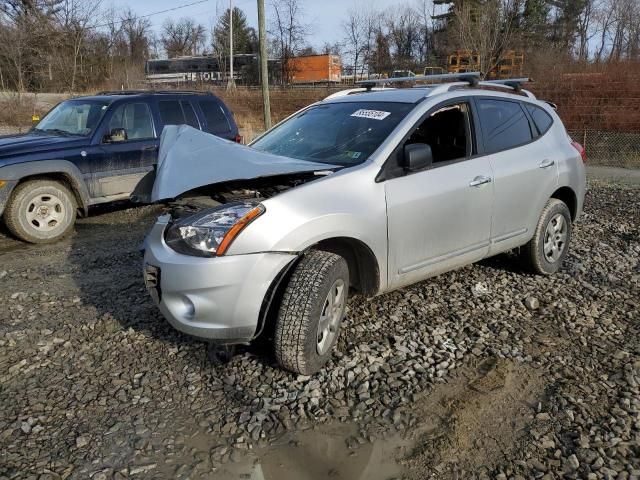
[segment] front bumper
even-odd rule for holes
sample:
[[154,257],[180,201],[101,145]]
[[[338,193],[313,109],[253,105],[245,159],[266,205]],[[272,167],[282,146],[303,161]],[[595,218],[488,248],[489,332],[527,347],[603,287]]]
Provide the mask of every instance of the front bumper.
[[144,249],[145,281],[150,294],[164,316],[174,328],[190,335],[207,339],[218,340],[222,343],[239,343],[249,341],[255,334],[263,301],[272,283],[289,263],[297,258],[295,254],[281,253],[261,253],[210,258],[194,257],[177,253],[165,244],[164,234],[168,221],[168,215],[159,218],[145,241]]

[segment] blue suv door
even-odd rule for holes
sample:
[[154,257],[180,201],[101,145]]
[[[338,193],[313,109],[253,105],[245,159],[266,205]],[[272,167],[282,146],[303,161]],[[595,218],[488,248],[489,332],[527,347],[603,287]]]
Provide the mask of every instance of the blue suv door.
[[157,161],[159,142],[150,106],[145,100],[133,99],[131,101],[121,102],[111,108],[108,117],[104,119],[98,139],[100,143],[91,149],[92,174],[88,184],[90,195],[96,202],[112,200],[119,198],[127,198],[136,188],[142,179],[152,171]]

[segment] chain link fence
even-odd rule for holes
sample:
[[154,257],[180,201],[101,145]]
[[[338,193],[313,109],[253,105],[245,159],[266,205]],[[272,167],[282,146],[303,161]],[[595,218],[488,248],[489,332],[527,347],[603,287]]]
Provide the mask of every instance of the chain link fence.
[[585,129],[568,131],[572,138],[582,144],[586,150],[589,164],[618,167],[632,169],[640,169],[640,131],[635,133],[631,132],[601,131]]

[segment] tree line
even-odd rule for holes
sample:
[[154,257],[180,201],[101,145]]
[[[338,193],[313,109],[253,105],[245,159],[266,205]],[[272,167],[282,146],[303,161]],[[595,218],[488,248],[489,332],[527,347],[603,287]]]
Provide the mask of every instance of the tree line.
[[[340,54],[347,72],[355,74],[388,73],[396,69],[418,71],[427,66],[442,66],[447,54],[456,50],[476,51],[481,70],[489,71],[509,49],[525,52],[529,65],[547,69],[549,64],[598,63],[638,60],[640,52],[640,0],[451,0],[410,0],[385,8],[375,8],[361,1],[335,24],[335,41],[312,47],[313,27],[305,22],[305,2],[301,0],[270,0],[268,13],[269,55],[282,60],[283,78],[287,78],[287,59],[299,55],[321,53]],[[148,17],[138,15],[132,8],[103,7],[100,0],[0,0],[0,89],[23,91],[81,91],[107,84],[130,86],[143,79],[144,62],[151,58],[206,54],[216,56],[225,70],[229,47],[229,23],[232,15],[234,27],[234,52],[239,53],[256,53],[258,49],[257,32],[240,8],[222,10],[209,25],[190,17],[168,20],[156,30]]]

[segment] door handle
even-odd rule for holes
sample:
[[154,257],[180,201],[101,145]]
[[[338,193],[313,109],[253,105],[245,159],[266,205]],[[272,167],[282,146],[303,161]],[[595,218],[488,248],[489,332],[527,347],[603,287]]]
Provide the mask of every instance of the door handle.
[[554,165],[555,163],[555,161],[550,159],[545,159],[539,164],[539,168],[546,169],[544,168],[548,168]]
[[493,180],[489,177],[483,176],[476,176],[473,180],[469,182],[469,186],[472,187],[478,187],[484,184],[490,183]]
[[142,149],[144,151],[156,151],[160,148],[156,145],[145,145],[147,146],[143,146]]

